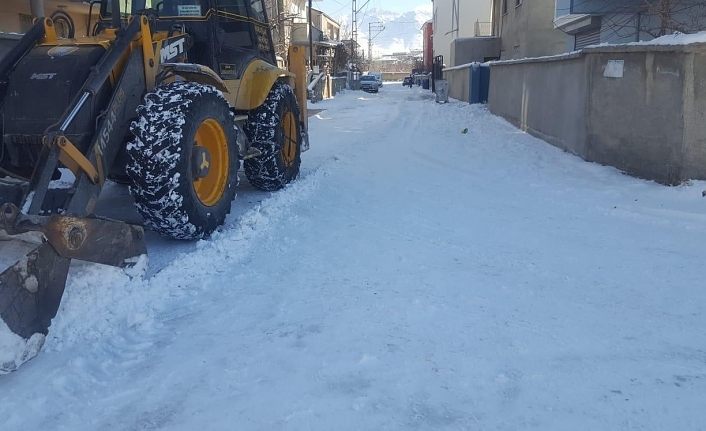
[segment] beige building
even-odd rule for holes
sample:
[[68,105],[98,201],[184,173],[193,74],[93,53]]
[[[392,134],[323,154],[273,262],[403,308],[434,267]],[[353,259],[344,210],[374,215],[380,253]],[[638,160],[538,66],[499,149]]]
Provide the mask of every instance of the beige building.
[[[265,0],[266,7],[271,24],[273,41],[275,45],[277,54],[282,60],[286,60],[289,47],[292,43],[308,47],[309,41],[308,8],[306,0]],[[314,56],[315,65],[324,66],[329,66],[333,59],[335,48],[340,39],[340,25],[326,14],[316,9],[312,8],[313,41],[316,46],[316,52]]]
[[324,40],[332,41],[336,42],[340,41],[340,34],[341,28],[340,24],[325,13],[312,7],[312,25],[321,31]]
[[445,64],[451,65],[451,44],[454,39],[481,36],[490,36],[491,30],[491,0],[432,0],[433,6],[433,44],[434,56],[443,55]]
[[553,55],[571,51],[574,46],[574,38],[556,28],[554,21],[555,15],[556,0],[493,0],[493,34],[501,39],[501,59],[512,59]]
[[[312,8],[312,25],[314,28],[313,41],[331,41],[336,42],[340,41],[340,24],[321,11],[316,9]],[[296,43],[309,44],[308,8],[306,6],[303,12],[304,16],[303,20],[296,20],[293,25],[292,32],[292,40]]]
[[[286,60],[289,47],[293,40],[300,40],[302,27],[306,33],[307,13],[306,0],[265,0],[265,3],[271,24],[273,41],[277,55]],[[308,40],[308,34],[305,38]]]
[[[46,0],[42,1],[34,1],[35,5],[43,5],[43,16],[51,17],[55,23],[58,35],[62,37],[70,37],[86,35],[89,24],[88,15],[89,7],[87,3],[82,0]],[[33,18],[31,0],[0,0],[0,32],[7,33],[24,33],[32,26]],[[90,26],[93,27],[97,21],[98,11],[98,6],[94,6],[94,11]]]

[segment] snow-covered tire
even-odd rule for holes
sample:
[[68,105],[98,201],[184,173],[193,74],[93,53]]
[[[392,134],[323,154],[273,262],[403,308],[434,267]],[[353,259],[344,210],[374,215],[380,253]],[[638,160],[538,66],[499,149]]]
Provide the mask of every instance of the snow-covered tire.
[[[238,180],[237,173],[239,162],[237,139],[238,128],[228,103],[220,92],[214,87],[197,83],[177,81],[157,88],[145,96],[143,104],[137,110],[138,117],[131,125],[131,130],[136,139],[127,146],[129,159],[126,171],[132,182],[130,190],[138,210],[143,217],[146,225],[164,236],[176,239],[198,239],[207,236],[223,223],[230,210]],[[211,157],[202,173],[195,172],[199,165],[193,162],[194,157]],[[217,185],[209,189],[203,189],[204,184],[197,181],[212,181]],[[211,142],[219,142],[214,150],[202,154]],[[216,170],[211,173],[209,166]]]
[[287,84],[277,82],[273,87],[264,103],[259,107],[249,113],[249,117],[244,129],[253,147],[257,148],[262,153],[257,157],[245,160],[244,165],[245,174],[252,185],[266,191],[274,191],[282,188],[298,177],[301,161],[301,153],[303,137],[299,118],[300,112],[293,89]]

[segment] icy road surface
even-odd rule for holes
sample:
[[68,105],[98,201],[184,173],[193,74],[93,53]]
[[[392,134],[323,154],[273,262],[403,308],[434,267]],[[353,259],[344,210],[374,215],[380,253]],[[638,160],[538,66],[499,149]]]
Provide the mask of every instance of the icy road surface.
[[613,169],[587,163],[523,133],[480,108],[458,103],[438,106],[424,90],[388,85],[377,95],[352,92],[315,106],[327,109],[311,119],[312,150],[304,155],[302,179],[287,189],[269,196],[244,186],[226,228],[210,240],[173,249],[168,240],[150,248],[158,269],[146,279],[97,265],[74,265],[66,296],[42,354],[15,373],[0,377],[0,430],[12,430],[634,430],[697,430],[706,428],[706,200],[700,196],[706,184],[669,188],[625,176]]

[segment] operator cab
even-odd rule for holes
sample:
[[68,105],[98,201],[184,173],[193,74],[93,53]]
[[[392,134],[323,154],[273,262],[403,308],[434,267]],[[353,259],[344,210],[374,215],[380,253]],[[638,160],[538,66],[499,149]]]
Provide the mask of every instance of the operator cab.
[[[129,14],[134,14],[143,8],[151,9],[156,12],[156,31],[181,32],[188,34],[191,40],[186,53],[187,61],[208,66],[215,71],[225,80],[239,79],[247,66],[253,60],[259,58],[271,64],[277,64],[274,48],[269,29],[267,16],[263,0],[120,0],[121,19],[127,19]],[[98,27],[98,32],[112,24],[112,0],[102,0],[100,13],[101,23]]]

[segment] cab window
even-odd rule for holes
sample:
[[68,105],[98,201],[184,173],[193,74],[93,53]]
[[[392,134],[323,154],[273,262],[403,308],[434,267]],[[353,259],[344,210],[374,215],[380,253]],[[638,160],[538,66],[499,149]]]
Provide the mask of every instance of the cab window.
[[[112,14],[112,1],[119,1],[121,15],[125,17],[137,11],[133,10],[133,0],[104,0],[101,4],[101,15],[104,17],[110,17]],[[152,8],[152,0],[145,0],[145,8]],[[142,2],[137,2],[138,4]],[[157,3],[157,1],[154,2]]]
[[247,0],[219,0],[217,4],[219,10],[225,12],[241,16],[246,16],[248,15],[246,3]]
[[159,9],[160,16],[173,16],[184,17],[203,16],[208,11],[207,2],[202,0],[162,0]]

